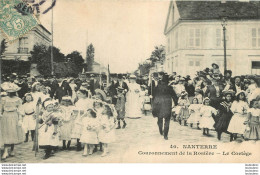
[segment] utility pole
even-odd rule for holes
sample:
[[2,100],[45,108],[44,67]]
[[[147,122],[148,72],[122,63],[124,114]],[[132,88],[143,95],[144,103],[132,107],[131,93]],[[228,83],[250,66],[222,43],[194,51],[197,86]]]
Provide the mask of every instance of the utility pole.
[[227,23],[226,22],[226,18],[223,18],[221,25],[222,25],[223,29],[223,39],[224,53],[224,71],[225,73],[227,69],[227,65],[226,52],[226,27]]

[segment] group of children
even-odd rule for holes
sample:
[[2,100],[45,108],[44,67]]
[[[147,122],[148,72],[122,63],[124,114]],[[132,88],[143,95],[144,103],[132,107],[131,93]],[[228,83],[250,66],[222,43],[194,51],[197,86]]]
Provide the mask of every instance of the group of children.
[[[77,150],[80,151],[82,147],[84,147],[83,156],[92,155],[95,147],[100,146],[100,149],[104,149],[102,156],[106,156],[108,152],[108,144],[114,142],[116,137],[114,131],[116,124],[117,112],[120,112],[121,106],[117,105],[117,111],[114,106],[105,102],[102,94],[97,93],[93,98],[88,98],[89,90],[82,88],[77,91],[77,101],[74,103],[70,96],[64,96],[60,103],[50,98],[45,99],[42,103],[41,108],[38,113],[39,119],[39,124],[38,128],[39,136],[39,147],[45,150],[45,154],[44,159],[49,158],[55,149],[59,146],[61,140],[63,145],[62,150],[70,150],[71,140],[73,139],[77,139]],[[20,113],[22,114],[23,122],[22,126],[26,134],[25,142],[28,142],[29,130],[31,134],[32,140],[34,140],[37,114],[36,103],[32,93],[27,93],[24,98],[23,104],[20,109]],[[121,116],[123,121],[124,116]]]
[[256,99],[252,100],[249,106],[246,99],[245,91],[241,91],[236,94],[236,98],[232,104],[232,99],[234,95],[234,92],[230,91],[223,92],[224,96],[224,100],[220,104],[219,110],[211,106],[210,99],[207,97],[204,98],[202,104],[196,96],[191,100],[191,104],[186,92],[184,90],[180,96],[178,102],[178,106],[173,108],[173,112],[174,120],[179,122],[180,126],[183,123],[184,126],[188,126],[188,123],[192,128],[195,124],[198,129],[203,129],[203,135],[209,135],[209,130],[216,130],[220,141],[222,132],[230,133],[230,142],[237,138],[238,135],[240,135],[246,140],[259,140],[260,135],[260,124],[259,120],[260,112],[260,108],[259,101]]

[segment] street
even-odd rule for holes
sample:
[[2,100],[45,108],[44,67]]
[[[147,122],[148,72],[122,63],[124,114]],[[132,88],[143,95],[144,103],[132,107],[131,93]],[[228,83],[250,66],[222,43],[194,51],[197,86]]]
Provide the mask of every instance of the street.
[[[171,121],[169,135],[169,140],[165,141],[159,133],[157,125],[157,119],[152,117],[150,114],[139,119],[126,119],[127,123],[126,129],[122,129],[116,130],[117,141],[109,146],[110,153],[105,157],[101,157],[102,152],[98,151],[92,155],[85,157],[82,156],[83,151],[77,152],[75,149],[75,140],[72,141],[72,149],[69,151],[59,151],[55,153],[55,155],[46,160],[41,159],[44,154],[43,150],[40,150],[35,157],[32,150],[33,142],[31,141],[19,145],[15,147],[15,157],[10,157],[5,160],[5,163],[93,163],[98,162],[102,163],[109,162],[145,162],[149,163],[156,162],[174,162],[173,158],[177,158],[172,156],[160,156],[150,155],[149,160],[147,155],[140,155],[140,152],[159,151],[168,151],[173,153],[177,151],[183,151],[183,145],[197,144],[195,145],[217,145],[219,150],[188,150],[191,151],[211,151],[219,152],[232,150],[235,151],[244,151],[242,150],[250,151],[251,147],[254,149],[259,148],[259,142],[251,141],[243,142],[238,137],[237,141],[230,143],[229,140],[229,135],[223,133],[222,140],[218,142],[215,131],[210,131],[211,136],[203,136],[202,131],[195,128],[191,128],[187,126],[181,126],[176,122]],[[206,162],[210,160],[211,156],[205,156],[204,160],[197,156],[191,156],[189,162]],[[248,158],[248,162],[251,159],[259,159],[258,154],[250,156],[239,156],[239,159],[234,159],[233,161],[238,162]],[[222,158],[216,157],[221,155],[215,155],[210,162],[221,162]],[[186,161],[181,157],[177,157],[178,162]],[[183,156],[185,158],[187,163],[187,157]],[[154,156],[154,161],[151,156]],[[229,157],[223,157],[224,159]]]

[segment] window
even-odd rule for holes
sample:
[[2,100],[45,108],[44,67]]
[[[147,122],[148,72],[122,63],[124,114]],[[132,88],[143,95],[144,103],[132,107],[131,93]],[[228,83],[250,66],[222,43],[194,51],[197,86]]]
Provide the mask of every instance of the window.
[[200,66],[200,61],[196,61],[195,66],[198,66],[196,67]]
[[252,47],[260,47],[260,28],[256,29],[258,28],[252,28]]
[[178,49],[178,31],[176,31],[175,34],[175,49]]
[[21,37],[23,38],[19,38],[19,44],[18,53],[28,53],[28,37]]
[[168,37],[168,44],[167,42],[168,47],[167,50],[169,54],[170,52],[170,37]]
[[252,61],[252,68],[251,73],[254,74],[260,74],[260,61]]
[[189,66],[193,66],[194,63],[191,59],[189,62]]
[[216,29],[216,46],[219,47],[221,46],[221,29]]
[[190,47],[200,47],[201,43],[201,33],[200,29],[190,29],[189,32],[189,42],[188,42]]

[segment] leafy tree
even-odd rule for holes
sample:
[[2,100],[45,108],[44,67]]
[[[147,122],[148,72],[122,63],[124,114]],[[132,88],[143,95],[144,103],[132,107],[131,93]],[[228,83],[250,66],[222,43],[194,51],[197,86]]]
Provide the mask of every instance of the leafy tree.
[[87,51],[86,57],[88,68],[87,66],[87,71],[92,71],[93,70],[93,66],[94,58],[95,50],[93,44],[92,43],[88,46]]
[[154,63],[159,61],[159,62],[163,63],[163,62],[165,59],[165,46],[161,45],[159,46],[155,46],[155,49],[152,53],[149,59],[150,61],[151,59],[152,65],[154,65]]
[[[60,49],[54,46],[53,49],[53,61],[57,63],[61,62],[65,62],[65,55],[64,54],[60,52]],[[51,46],[48,48],[48,52],[51,54]]]
[[7,47],[7,43],[5,39],[4,38],[1,42],[0,51],[0,58],[4,52],[5,52]]
[[[66,58],[66,59],[70,65],[72,65],[76,66],[75,72],[77,75],[80,71],[81,73],[81,71],[83,67],[84,60],[80,53],[81,52],[75,51],[73,51],[73,52],[67,55]],[[70,66],[72,67],[74,67],[72,66]]]

